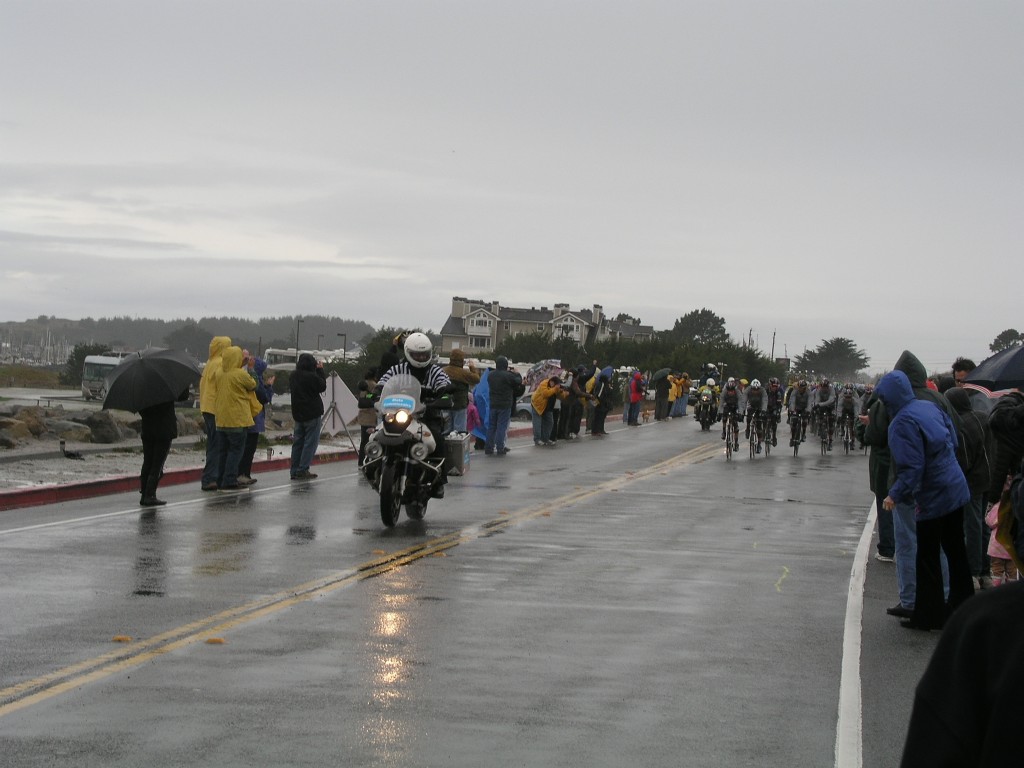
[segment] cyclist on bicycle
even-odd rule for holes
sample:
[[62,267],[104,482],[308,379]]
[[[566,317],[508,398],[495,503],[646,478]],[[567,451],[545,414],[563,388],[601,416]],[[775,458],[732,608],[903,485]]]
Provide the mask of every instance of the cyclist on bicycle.
[[749,438],[752,424],[756,412],[760,418],[767,412],[767,407],[768,401],[767,392],[762,386],[760,381],[756,378],[751,381],[747,391],[745,412],[746,414],[746,420],[745,437]]
[[855,435],[855,431],[857,423],[856,417],[860,414],[860,403],[852,387],[847,386],[843,389],[839,399],[838,408],[840,415],[840,424],[845,425],[848,423],[851,431],[851,435]]
[[835,424],[836,397],[835,392],[827,378],[823,378],[812,398],[813,412],[819,418],[824,418],[827,432],[827,448],[831,451]]
[[811,394],[806,379],[801,379],[791,393],[787,407],[789,419],[793,429],[793,436],[789,445],[794,446],[799,442],[804,442],[806,435],[806,421],[811,409]]
[[730,376],[722,392],[719,408],[719,416],[723,423],[721,439],[726,441],[726,428],[727,420],[730,415],[735,417],[733,424],[733,450],[738,450],[738,423],[743,420],[743,403],[736,379]]
[[780,380],[776,377],[771,377],[768,382],[768,386],[765,392],[766,400],[766,410],[768,417],[768,422],[771,434],[771,441],[773,447],[777,445],[777,440],[776,436],[777,426],[781,420],[781,414],[785,406],[784,391],[782,390]]

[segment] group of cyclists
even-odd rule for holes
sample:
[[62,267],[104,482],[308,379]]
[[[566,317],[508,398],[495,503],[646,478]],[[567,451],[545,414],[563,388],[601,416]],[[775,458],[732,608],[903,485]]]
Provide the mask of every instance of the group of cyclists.
[[778,377],[771,377],[765,386],[759,379],[748,380],[729,377],[720,387],[713,374],[718,372],[712,367],[698,388],[698,395],[709,394],[717,409],[718,418],[722,423],[721,439],[727,442],[728,452],[739,450],[739,424],[744,424],[744,436],[751,441],[751,454],[758,454],[778,445],[778,428],[785,413],[790,432],[789,444],[796,454],[801,443],[805,442],[808,430],[820,437],[822,454],[830,452],[837,433],[846,452],[853,450],[859,441],[863,445],[858,415],[871,390],[870,385],[854,384],[834,384],[824,377],[814,385],[804,379],[794,380],[784,389]]

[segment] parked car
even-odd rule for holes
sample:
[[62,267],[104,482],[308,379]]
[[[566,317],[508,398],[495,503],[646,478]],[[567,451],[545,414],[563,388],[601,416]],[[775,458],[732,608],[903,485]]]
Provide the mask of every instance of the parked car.
[[515,406],[514,417],[520,421],[532,421],[534,411],[531,401],[532,393],[525,393],[518,398]]

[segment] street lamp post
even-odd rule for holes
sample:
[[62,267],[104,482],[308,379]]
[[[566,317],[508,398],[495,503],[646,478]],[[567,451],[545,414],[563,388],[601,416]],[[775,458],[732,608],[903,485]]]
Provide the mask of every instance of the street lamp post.
[[318,334],[317,349],[319,352],[322,348],[322,341],[324,337],[324,334]]
[[345,333],[338,333],[337,335],[342,338],[343,364],[346,363],[346,358],[347,336]]
[[297,317],[296,330],[296,335],[295,339],[296,349],[295,358],[297,364],[299,357],[299,332],[300,326],[304,321],[301,317]]

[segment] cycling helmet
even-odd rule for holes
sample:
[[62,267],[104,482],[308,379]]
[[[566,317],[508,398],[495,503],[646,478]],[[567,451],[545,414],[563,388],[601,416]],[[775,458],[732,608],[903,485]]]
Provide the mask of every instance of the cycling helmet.
[[804,379],[800,379],[797,385],[799,389],[806,389],[808,385],[808,382]]
[[749,383],[747,379],[743,378],[742,377],[739,381],[739,383],[745,386]]
[[770,386],[780,386],[780,380],[776,377],[771,377],[768,382]]
[[733,377],[729,377],[726,383],[727,386],[735,386],[737,382],[735,378]]
[[420,332],[416,332],[409,335],[404,344],[404,351],[406,359],[411,366],[418,368],[423,368],[427,366],[432,362],[433,356],[433,345],[427,336]]
[[710,387],[714,387],[716,384],[715,380],[712,378],[708,378],[706,381],[706,386]]
[[756,378],[750,382],[750,385],[751,389],[760,389],[761,387],[761,381]]

